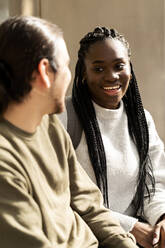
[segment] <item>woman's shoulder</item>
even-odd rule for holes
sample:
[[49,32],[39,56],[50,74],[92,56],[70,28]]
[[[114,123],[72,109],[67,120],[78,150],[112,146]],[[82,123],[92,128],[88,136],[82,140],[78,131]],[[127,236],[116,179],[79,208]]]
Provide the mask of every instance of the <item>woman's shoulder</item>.
[[82,128],[78,117],[75,111],[72,100],[71,96],[67,96],[65,102],[66,108],[64,112],[58,115],[59,120],[60,120],[64,127],[66,129],[70,136],[74,147],[76,149],[80,141],[82,133]]
[[152,145],[156,146],[154,145],[161,145],[163,148],[163,143],[159,136],[154,120],[150,112],[145,109],[145,114],[147,122],[149,132],[150,142],[150,146]]
[[148,110],[144,109],[145,115],[147,122],[148,126],[150,127],[151,126],[155,126],[154,120],[151,114]]

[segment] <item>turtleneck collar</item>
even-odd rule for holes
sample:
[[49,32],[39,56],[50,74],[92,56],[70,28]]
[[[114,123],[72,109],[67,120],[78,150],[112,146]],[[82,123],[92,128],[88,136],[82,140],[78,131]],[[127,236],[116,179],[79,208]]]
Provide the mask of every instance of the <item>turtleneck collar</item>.
[[97,118],[100,119],[100,118],[103,119],[120,119],[121,115],[122,116],[124,109],[124,105],[122,100],[120,103],[120,105],[118,109],[107,109],[103,107],[102,107],[94,102],[93,103],[94,108],[96,113]]

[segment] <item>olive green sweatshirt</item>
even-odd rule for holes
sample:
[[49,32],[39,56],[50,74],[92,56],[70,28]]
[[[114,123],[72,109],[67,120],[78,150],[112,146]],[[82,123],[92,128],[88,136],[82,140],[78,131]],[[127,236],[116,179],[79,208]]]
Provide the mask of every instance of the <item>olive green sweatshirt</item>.
[[116,220],[113,219],[110,211],[104,208],[100,192],[88,177],[77,161],[71,142],[67,134],[60,124],[55,115],[44,117],[40,125],[35,133],[28,133],[16,127],[1,118],[0,121],[0,247],[5,248],[92,248],[98,247],[113,248],[126,248],[130,247],[135,248],[136,246],[131,235],[125,233]]

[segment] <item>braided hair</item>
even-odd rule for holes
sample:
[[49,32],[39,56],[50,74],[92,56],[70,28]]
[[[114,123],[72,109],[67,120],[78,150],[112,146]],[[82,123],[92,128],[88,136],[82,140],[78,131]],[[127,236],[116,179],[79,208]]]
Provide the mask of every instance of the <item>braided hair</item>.
[[[90,32],[81,39],[80,44],[80,48],[78,52],[78,60],[76,65],[74,83],[72,93],[72,99],[73,105],[84,130],[88,148],[89,155],[95,174],[97,184],[103,194],[105,207],[109,207],[108,195],[107,172],[106,157],[103,143],[100,131],[95,112],[88,87],[86,83],[83,80],[85,69],[85,64],[84,60],[89,48],[98,41],[102,41],[108,38],[120,41],[126,48],[128,52],[128,56],[130,57],[131,53],[128,42],[126,40],[123,35],[119,34],[116,30],[103,27],[96,27],[93,32]],[[127,113],[129,133],[137,147],[139,158],[139,170],[136,194],[133,201],[136,214],[139,210],[142,213],[144,209],[144,199],[146,196],[150,199],[155,190],[155,182],[152,165],[149,156],[149,131],[138,87],[132,64],[130,62],[131,70],[131,79],[126,93],[123,97],[123,102]],[[152,188],[150,191],[147,183],[151,183]]]

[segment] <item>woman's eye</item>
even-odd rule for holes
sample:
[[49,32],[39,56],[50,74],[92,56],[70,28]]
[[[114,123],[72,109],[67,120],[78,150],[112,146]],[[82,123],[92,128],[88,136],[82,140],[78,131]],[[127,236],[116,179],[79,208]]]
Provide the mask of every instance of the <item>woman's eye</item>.
[[95,70],[93,71],[98,72],[103,72],[104,69],[101,67],[97,67],[93,69]]
[[117,64],[116,67],[116,69],[120,70],[124,69],[125,64]]

